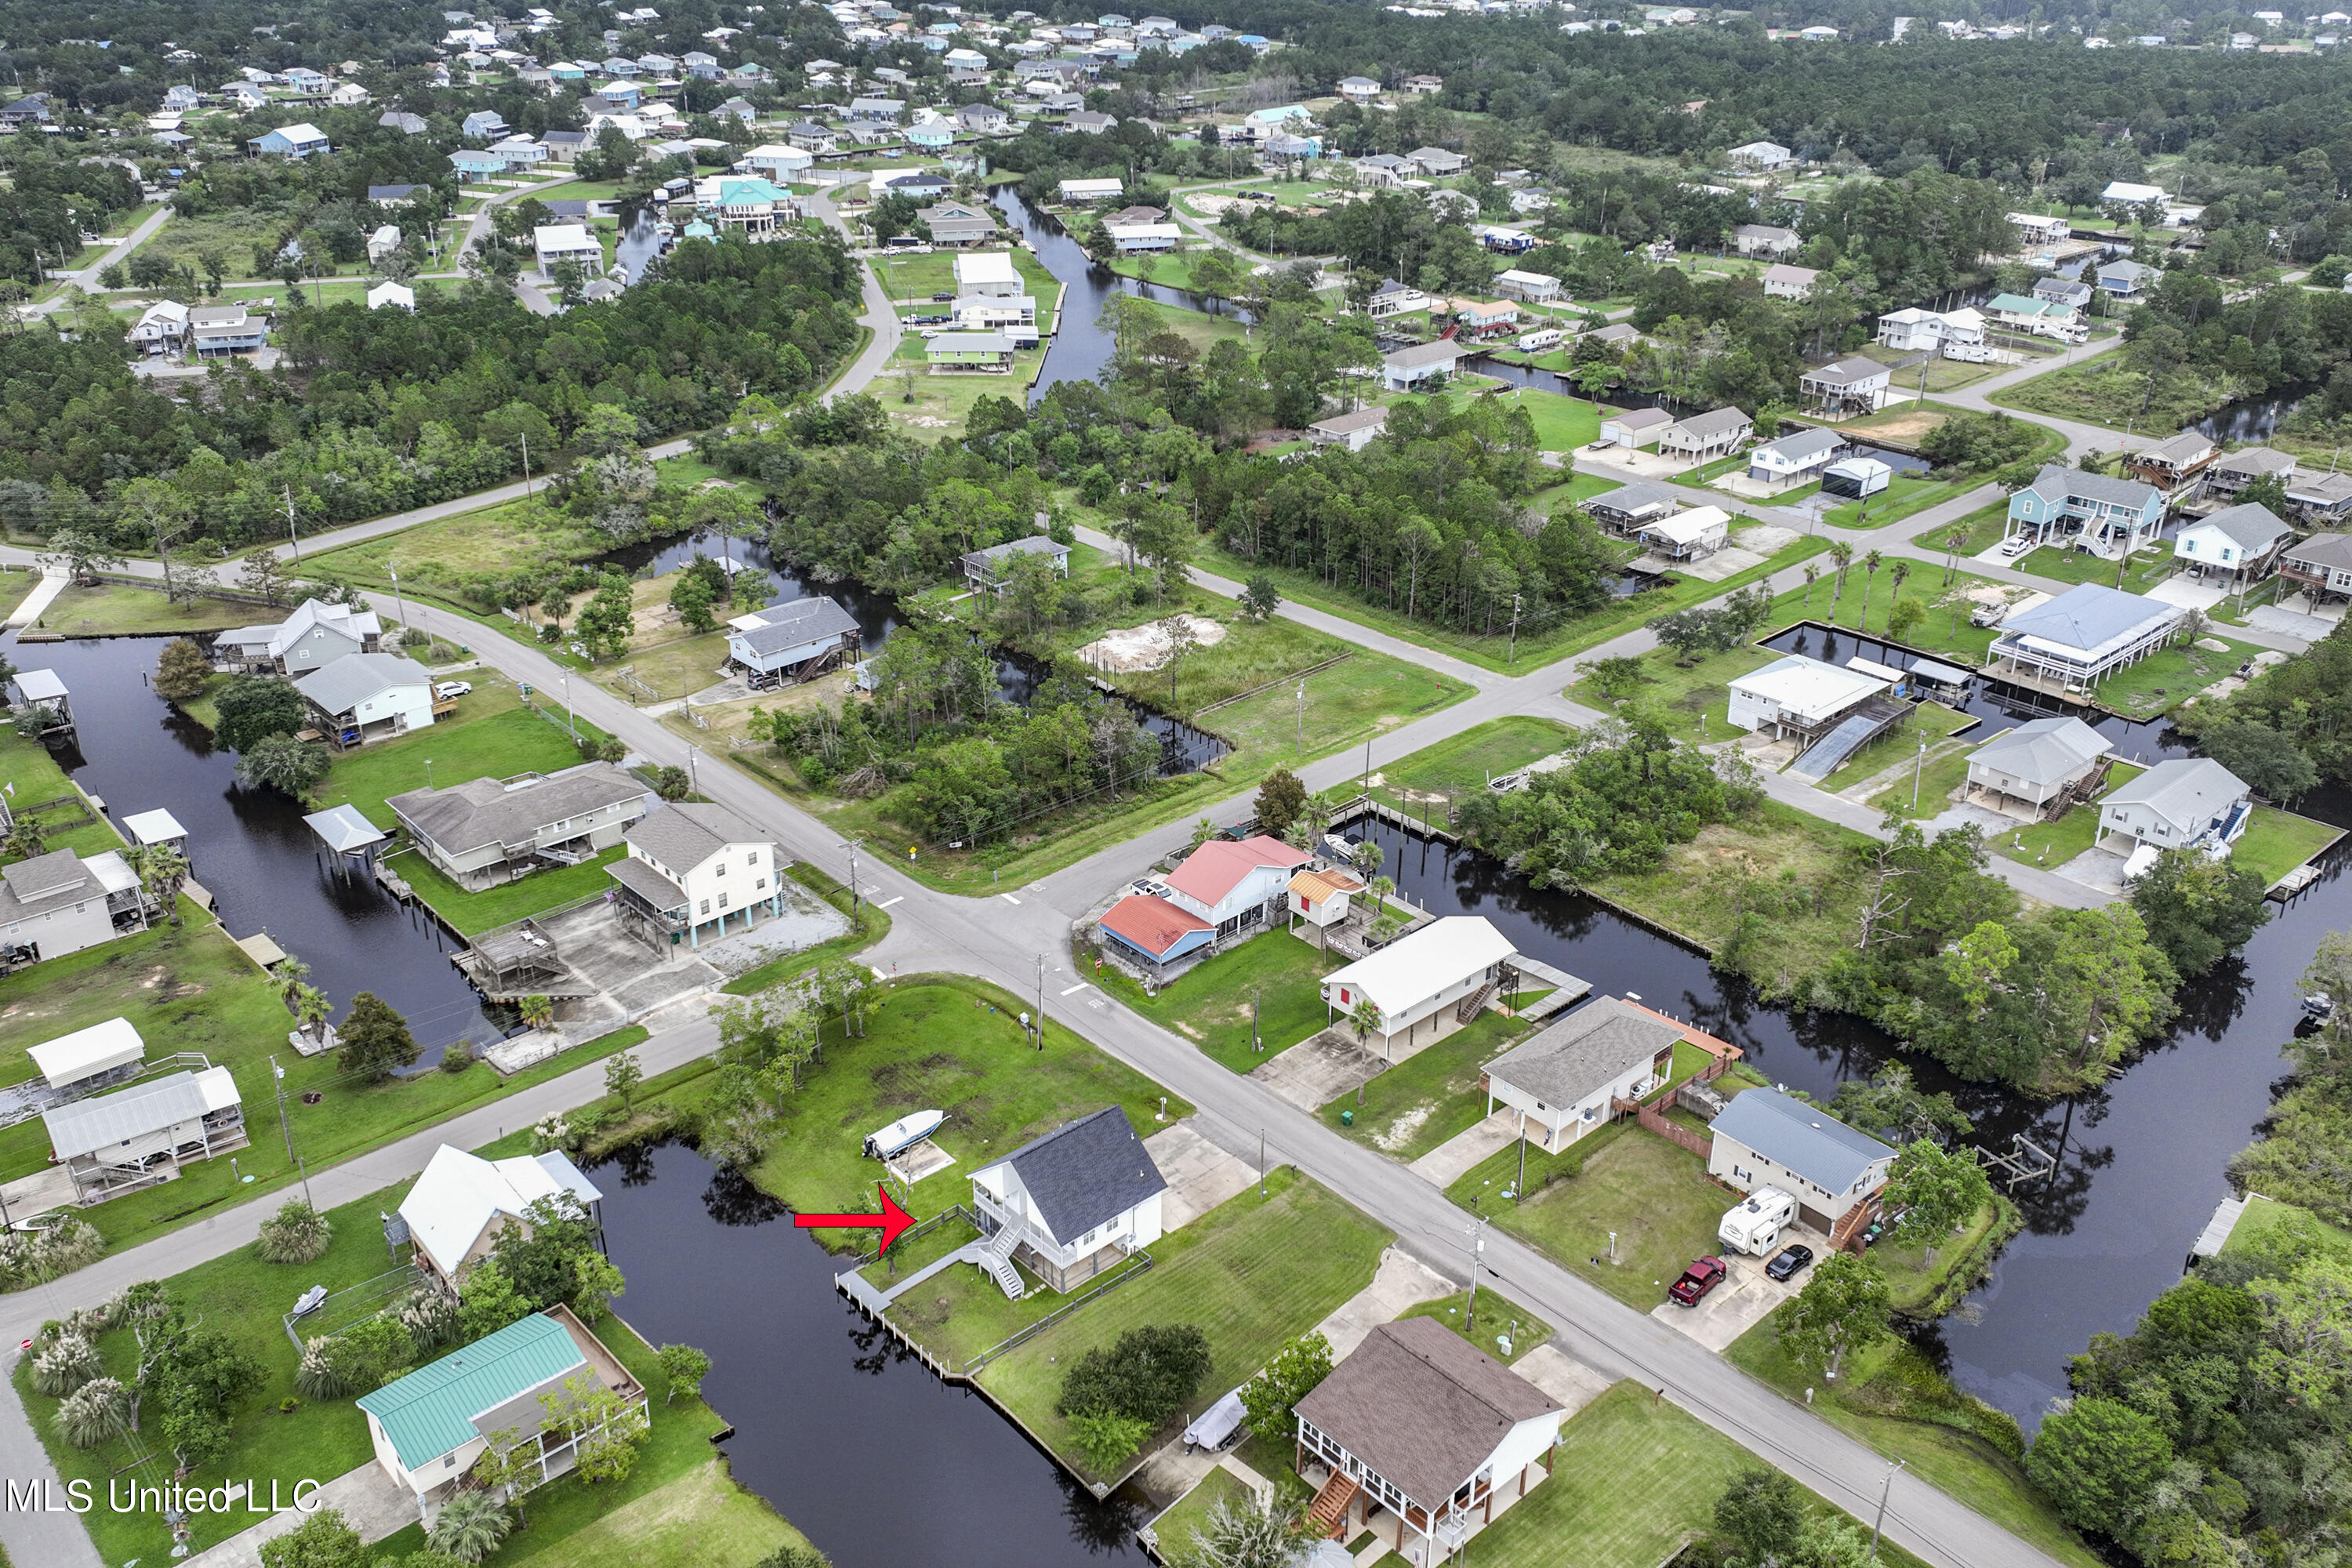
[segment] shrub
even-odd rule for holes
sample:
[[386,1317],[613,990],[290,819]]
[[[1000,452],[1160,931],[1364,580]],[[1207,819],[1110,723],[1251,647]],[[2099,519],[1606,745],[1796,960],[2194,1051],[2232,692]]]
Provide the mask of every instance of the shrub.
[[255,1253],[265,1261],[285,1264],[309,1263],[324,1255],[332,1241],[332,1224],[302,1199],[289,1199],[277,1213],[260,1224]]
[[1126,1331],[1111,1347],[1088,1350],[1066,1373],[1056,1411],[1066,1417],[1113,1415],[1145,1423],[1148,1429],[1155,1429],[1178,1412],[1196,1391],[1211,1367],[1211,1357],[1203,1332],[1195,1325],[1145,1326]]
[[68,1444],[79,1448],[91,1448],[130,1431],[131,1423],[131,1399],[129,1390],[116,1378],[100,1375],[86,1382],[65,1398],[57,1414],[60,1431]]
[[99,1374],[101,1363],[97,1352],[88,1340],[70,1332],[61,1334],[35,1355],[32,1380],[37,1392],[55,1397],[66,1396]]

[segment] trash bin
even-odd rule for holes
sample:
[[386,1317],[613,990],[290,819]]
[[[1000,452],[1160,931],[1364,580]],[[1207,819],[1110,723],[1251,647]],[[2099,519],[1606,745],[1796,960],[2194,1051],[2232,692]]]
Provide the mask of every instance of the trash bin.
[[1343,1127],[1352,1127],[1354,1122],[1354,1113],[1351,1108],[1341,1111],[1340,1116],[1340,1122]]

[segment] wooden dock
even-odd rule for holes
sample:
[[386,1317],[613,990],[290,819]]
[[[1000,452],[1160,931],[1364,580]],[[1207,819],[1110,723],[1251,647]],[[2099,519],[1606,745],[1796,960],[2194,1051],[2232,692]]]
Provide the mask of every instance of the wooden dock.
[[379,859],[373,862],[373,875],[380,885],[404,903],[414,901],[416,897],[411,885],[398,874],[391,870],[383,861]]

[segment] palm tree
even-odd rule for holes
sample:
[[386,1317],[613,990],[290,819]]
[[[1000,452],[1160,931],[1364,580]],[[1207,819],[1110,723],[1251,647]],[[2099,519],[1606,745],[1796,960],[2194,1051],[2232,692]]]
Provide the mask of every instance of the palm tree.
[[1965,526],[1956,526],[1946,533],[1944,540],[1948,553],[1947,574],[1944,580],[1945,585],[1948,586],[1957,575],[1957,559],[1958,552],[1967,541],[1969,531]]
[[543,1029],[552,1021],[553,1006],[551,998],[542,994],[531,994],[523,999],[519,1008],[522,1022],[533,1029]]
[[1803,570],[1805,587],[1804,607],[1809,614],[1810,608],[1810,596],[1821,573],[1820,564],[1813,563],[1808,563]]
[[135,845],[122,851],[122,856],[148,895],[163,907],[173,926],[184,923],[176,903],[182,885],[185,882],[190,868],[184,856],[170,844]]
[[4,844],[0,844],[0,849],[12,856],[26,858],[37,857],[46,851],[46,828],[39,822],[29,816],[21,815],[15,817],[9,828]]
[[299,1030],[307,1037],[319,1038],[318,1030],[331,1015],[332,1005],[323,990],[298,981],[285,990],[285,1001],[297,1018]]
[[467,1564],[478,1563],[497,1549],[512,1526],[505,1509],[483,1491],[461,1491],[442,1507],[425,1535],[432,1549]]
[[1829,550],[1834,567],[1834,574],[1832,603],[1829,608],[1829,618],[1833,626],[1836,621],[1837,612],[1848,570],[1853,561],[1854,552],[1852,544],[1842,540],[1832,542]]
[[1898,558],[1892,564],[1890,573],[1892,588],[1888,616],[1888,625],[1890,628],[1895,605],[1898,603],[1904,583],[1912,570],[1908,561]]
[[1883,563],[1883,556],[1880,551],[1874,549],[1864,557],[1862,563],[1865,572],[1865,585],[1857,624],[1857,630],[1866,626],[1868,603],[1875,574]]

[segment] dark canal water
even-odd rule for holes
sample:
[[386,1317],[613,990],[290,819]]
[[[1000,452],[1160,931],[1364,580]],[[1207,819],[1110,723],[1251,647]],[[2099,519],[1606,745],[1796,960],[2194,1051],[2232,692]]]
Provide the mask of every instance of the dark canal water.
[[963,1568],[1074,1568],[1107,1558],[1142,1563],[1131,1532],[1147,1516],[1117,1497],[1099,1503],[981,1396],[944,1384],[836,1293],[830,1281],[841,1262],[790,1225],[782,1205],[681,1144],[645,1149],[595,1168],[611,1257],[629,1280],[617,1310],[653,1342],[692,1342],[713,1358],[706,1394],[738,1432],[724,1447],[736,1479],[769,1500],[840,1568],[897,1568],[952,1563]]
[[157,807],[168,808],[188,832],[194,879],[211,893],[228,934],[242,938],[261,930],[311,966],[311,981],[331,998],[340,1020],[356,992],[370,989],[406,1018],[430,1065],[446,1045],[463,1037],[481,1043],[499,1038],[515,1021],[486,1015],[478,995],[446,956],[453,944],[430,917],[405,908],[371,883],[340,875],[320,857],[318,842],[295,802],[271,789],[246,787],[234,778],[234,755],[213,748],[210,732],[153,693],[146,684],[165,639],[116,638],[18,644],[12,632],[0,644],[20,668],[54,669],[71,691],[79,744],[58,758],[79,784],[104,799],[114,820]]
[[2280,387],[2261,395],[2231,402],[2187,428],[2214,440],[2242,444],[2259,444],[2267,440],[2283,420],[2294,412],[2316,388],[2305,384]]

